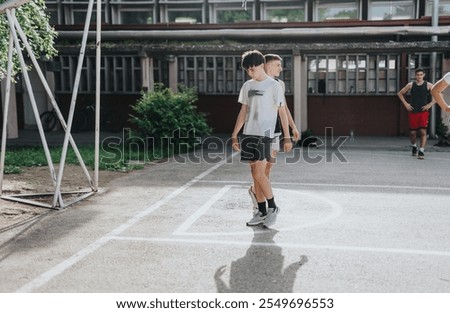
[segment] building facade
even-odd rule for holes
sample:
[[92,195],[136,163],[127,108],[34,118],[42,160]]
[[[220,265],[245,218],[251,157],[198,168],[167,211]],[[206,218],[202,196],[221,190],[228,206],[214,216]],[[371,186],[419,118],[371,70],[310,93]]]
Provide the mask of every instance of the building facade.
[[[276,53],[282,55],[284,70],[281,77],[286,85],[286,98],[297,124],[304,130],[309,129],[316,135],[324,135],[326,128],[332,127],[335,135],[346,135],[353,131],[355,135],[386,136],[404,135],[408,133],[407,115],[396,93],[414,77],[414,70],[419,67],[425,69],[427,81],[434,82],[450,69],[450,0],[332,0],[247,0],[103,0],[102,5],[102,48],[101,77],[102,105],[117,110],[126,122],[130,109],[143,91],[151,89],[156,82],[176,89],[178,84],[197,88],[199,96],[198,109],[207,114],[207,119],[215,132],[231,133],[240,105],[236,102],[240,87],[247,77],[240,67],[240,56],[246,50],[257,49],[264,53]],[[88,0],[48,0],[47,7],[52,22],[59,34],[57,41],[58,57],[43,63],[57,99],[63,110],[68,110]],[[95,51],[92,43],[87,52],[79,92],[80,107],[93,102],[95,90]],[[27,117],[26,92],[17,85],[19,127],[33,127],[33,121]],[[436,106],[432,124],[442,116],[440,110]],[[50,106],[43,97],[42,111]]]

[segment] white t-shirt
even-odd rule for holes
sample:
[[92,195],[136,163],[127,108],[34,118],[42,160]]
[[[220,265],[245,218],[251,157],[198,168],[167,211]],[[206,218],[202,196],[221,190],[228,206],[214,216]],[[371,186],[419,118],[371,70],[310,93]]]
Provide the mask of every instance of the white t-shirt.
[[[284,95],[285,93],[285,84],[282,80],[276,79],[275,79],[282,87],[284,99],[284,103],[286,104],[286,100]],[[282,132],[277,132],[274,134],[276,138],[277,137],[278,137],[282,135]],[[283,127],[282,126],[280,121],[276,122],[279,123],[279,128]],[[278,128],[277,126],[276,128]]]
[[443,78],[444,81],[445,79],[446,83],[450,84],[450,72],[449,72],[445,74]]
[[262,81],[257,81],[252,79],[245,82],[241,88],[238,100],[241,104],[248,105],[248,109],[246,119],[244,126],[243,134],[247,135],[264,136],[272,138],[274,137],[274,132],[278,111],[278,107],[285,105],[284,94],[281,85],[275,80],[269,77]]

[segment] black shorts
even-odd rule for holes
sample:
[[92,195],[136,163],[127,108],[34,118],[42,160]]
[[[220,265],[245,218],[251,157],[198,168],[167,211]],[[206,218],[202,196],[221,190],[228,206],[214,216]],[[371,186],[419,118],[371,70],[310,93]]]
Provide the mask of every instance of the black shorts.
[[243,135],[240,145],[241,147],[241,161],[260,161],[264,160],[271,161],[271,144],[273,139],[268,137],[260,136],[247,135]]

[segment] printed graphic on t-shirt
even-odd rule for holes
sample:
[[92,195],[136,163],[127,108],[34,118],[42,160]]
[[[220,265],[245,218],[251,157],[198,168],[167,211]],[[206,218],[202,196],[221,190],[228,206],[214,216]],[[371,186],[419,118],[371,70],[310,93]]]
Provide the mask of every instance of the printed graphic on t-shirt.
[[264,94],[264,90],[262,90],[250,89],[248,92],[248,97],[250,98],[256,96],[263,96]]

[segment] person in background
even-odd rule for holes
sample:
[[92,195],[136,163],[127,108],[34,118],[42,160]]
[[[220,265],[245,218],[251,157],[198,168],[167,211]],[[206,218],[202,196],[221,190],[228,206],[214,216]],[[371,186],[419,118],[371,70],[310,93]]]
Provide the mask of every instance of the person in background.
[[[398,92],[398,96],[408,112],[408,116],[410,133],[410,139],[412,146],[412,156],[418,156],[419,159],[424,159],[424,151],[427,140],[427,131],[429,116],[429,109],[434,105],[435,101],[431,96],[430,91],[433,86],[431,83],[424,80],[425,74],[422,68],[415,69],[415,81],[409,83]],[[410,102],[406,102],[405,95],[410,91]],[[418,135],[420,139],[419,144],[419,149],[417,146],[417,139]]]

